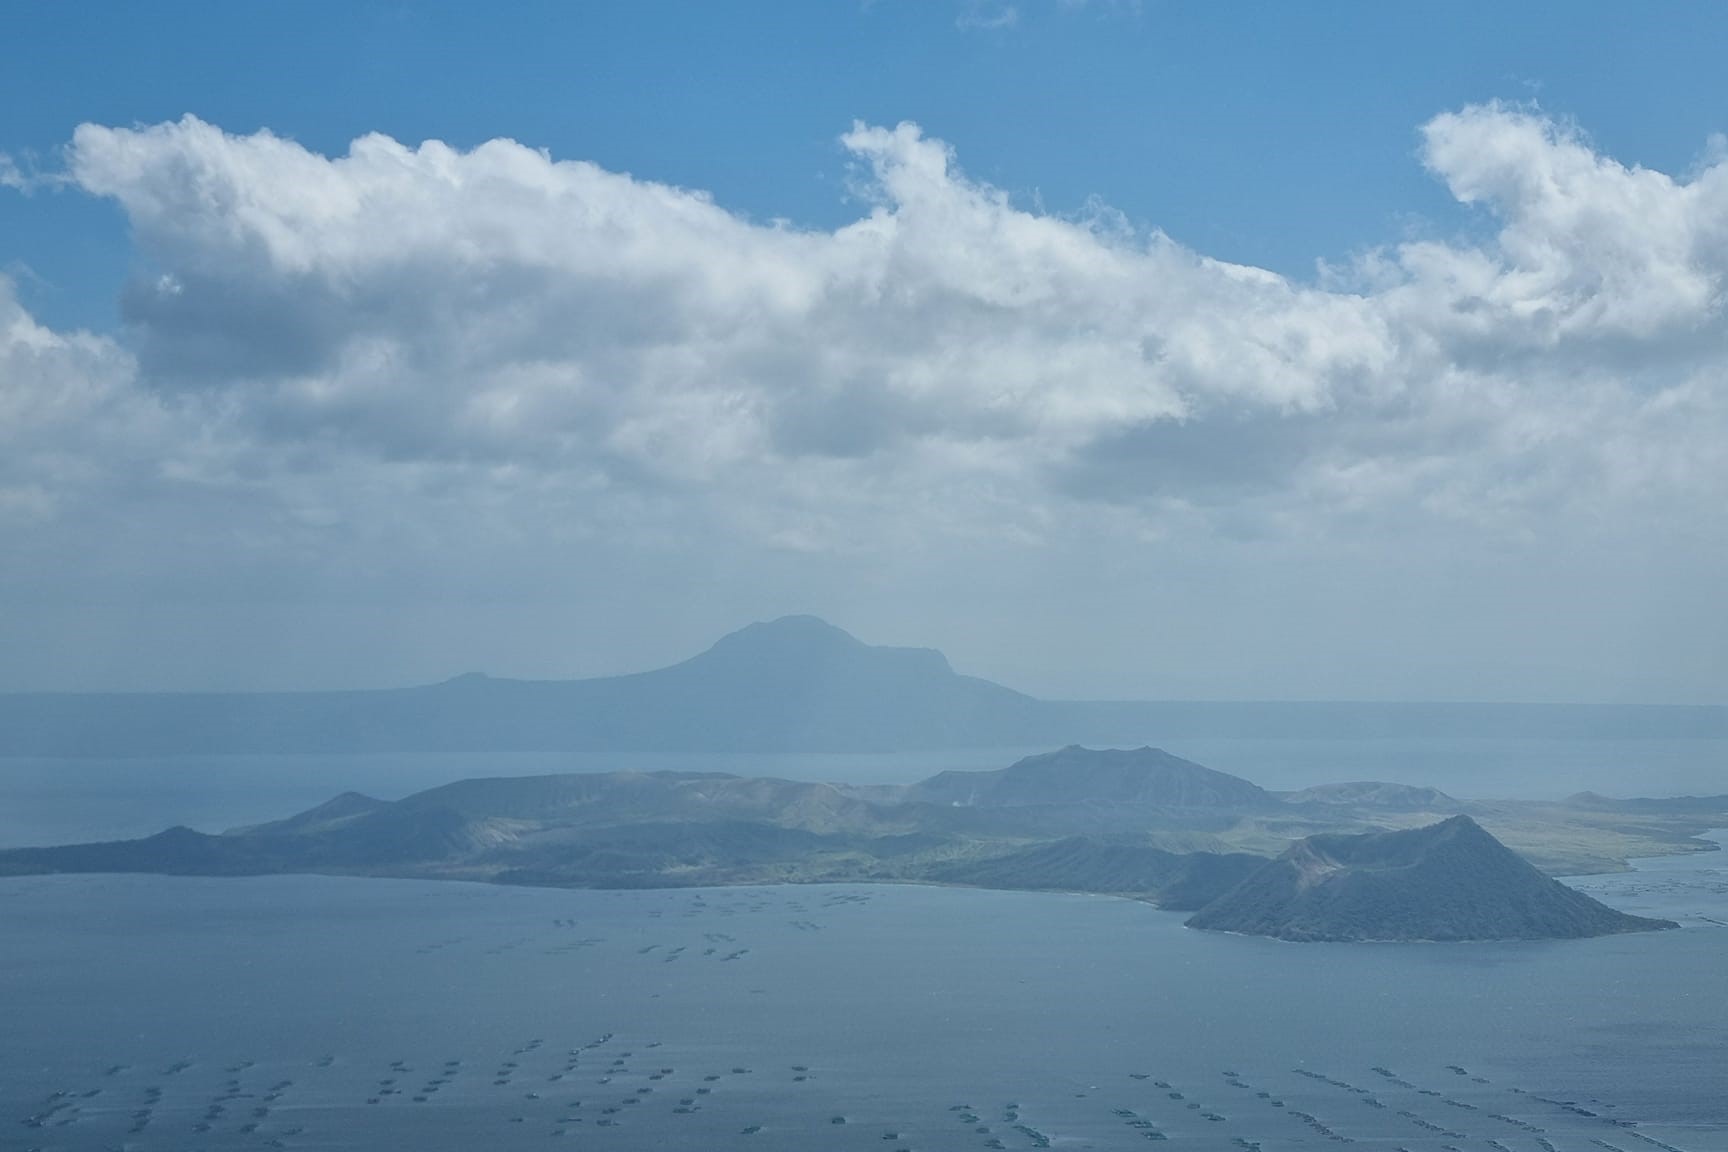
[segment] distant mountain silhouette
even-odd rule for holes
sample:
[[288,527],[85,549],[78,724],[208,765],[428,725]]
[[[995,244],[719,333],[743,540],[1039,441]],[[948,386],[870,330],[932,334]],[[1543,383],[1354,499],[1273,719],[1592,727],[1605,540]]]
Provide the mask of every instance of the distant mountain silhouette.
[[1664,815],[1694,812],[1703,813],[1719,812],[1728,808],[1728,794],[1705,796],[1685,796],[1661,798],[1638,798],[1616,799],[1589,792],[1573,794],[1564,801],[1569,805],[1600,810]]
[[583,752],[883,752],[965,747],[1044,747],[1068,743],[1121,744],[1200,737],[1523,736],[1728,736],[1728,708],[1603,708],[1582,706],[1166,702],[1047,702],[953,670],[939,651],[867,645],[813,616],[793,616],[744,627],[687,661],[649,672],[587,680],[525,681],[469,674],[424,687],[360,691],[276,693],[0,693],[0,756],[150,756],[204,754]]
[[1425,828],[1358,835],[1322,834],[1301,840],[1196,913],[1187,923],[1192,927],[1305,941],[1402,940],[1460,941],[1569,938],[1676,927],[1671,922],[1641,918],[1618,912],[1544,875],[1465,815],[1459,815]]
[[869,646],[815,617],[797,616],[747,626],[683,663],[644,673],[575,681],[521,681],[470,674],[425,687],[374,691],[237,694],[0,694],[0,755],[147,755],[237,753],[600,751],[699,752],[874,751],[1030,742],[1048,722],[1040,702],[999,685],[956,674],[935,650]]

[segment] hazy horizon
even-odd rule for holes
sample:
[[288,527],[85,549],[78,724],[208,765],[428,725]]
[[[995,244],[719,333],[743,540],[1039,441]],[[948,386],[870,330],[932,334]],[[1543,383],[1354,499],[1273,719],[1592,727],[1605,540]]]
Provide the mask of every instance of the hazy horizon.
[[[945,658],[956,675],[991,680],[954,663],[947,652],[922,644],[884,645],[858,635],[831,621],[804,612],[776,618],[748,622],[663,664],[629,668],[586,676],[555,677],[514,676],[478,668],[461,670],[435,680],[404,683],[351,684],[308,684],[239,689],[216,684],[173,688],[78,688],[0,689],[0,694],[148,694],[164,692],[173,694],[246,693],[316,693],[350,691],[384,691],[428,686],[475,677],[492,680],[535,682],[626,677],[674,666],[707,651],[714,643],[756,626],[792,619],[813,619],[869,647],[910,648],[937,652]],[[1462,706],[1617,708],[1725,708],[1728,704],[1722,701],[1681,701],[1626,700],[1604,701],[1548,699],[1416,699],[1389,697],[1338,698],[1289,696],[1279,697],[1176,697],[1144,698],[1107,694],[1084,698],[1054,696],[1026,691],[1016,684],[991,681],[1038,699],[1136,703],[1276,705],[1285,704]]]
[[527,679],[585,678],[667,666],[748,621],[812,612],[876,644],[935,647],[963,671],[1048,699],[1372,700],[1718,704],[1728,701],[1728,295],[1728,86],[1708,47],[1728,39],[1728,11],[1683,6],[1557,41],[1552,26],[1592,27],[1575,6],[1473,4],[1446,12],[1256,9],[1253,20],[1134,3],[957,3],[778,6],[771,21],[600,4],[507,21],[443,5],[339,5],[161,20],[144,10],[25,6],[0,60],[0,691],[337,689],[432,683],[469,670]]

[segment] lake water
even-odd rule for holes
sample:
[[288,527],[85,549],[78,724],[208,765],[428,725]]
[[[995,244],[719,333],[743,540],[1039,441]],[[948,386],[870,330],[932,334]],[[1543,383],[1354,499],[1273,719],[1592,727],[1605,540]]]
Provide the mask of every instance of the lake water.
[[313,876],[224,880],[115,876],[36,877],[0,881],[0,1148],[97,1149],[764,1149],[1142,1148],[1161,1135],[1170,1147],[1243,1152],[1358,1146],[1375,1152],[1728,1150],[1728,927],[1712,853],[1661,862],[1663,897],[1705,917],[1678,931],[1569,942],[1492,945],[1299,945],[1184,930],[1179,915],[1109,898],[877,885],[596,893]]
[[[859,783],[909,783],[947,768],[993,769],[1039,749],[1008,748],[879,755],[694,755],[298,756],[46,759],[0,758],[0,847],[145,836],[177,823],[212,832],[290,815],[351,789],[389,800],[461,778],[577,771],[680,769]],[[1615,796],[1728,793],[1728,740],[1384,739],[1224,739],[1164,741],[1149,735],[1147,742],[1278,791],[1332,782],[1372,779],[1431,786],[1464,798],[1557,798],[1588,789]]]
[[[1179,915],[1109,898],[878,886],[584,893],[345,878],[32,877],[0,881],[0,1149],[96,1150],[585,1148],[894,1149],[1140,1148],[1163,1137],[1171,1148],[1279,1152],[1353,1144],[1377,1152],[1728,1151],[1728,883],[1719,854],[1644,860],[1633,873],[1571,881],[1624,909],[1681,919],[1682,931],[1558,943],[1487,945],[1299,945],[1186,931]],[[213,829],[284,815],[352,787],[392,797],[461,776],[608,767],[701,767],[817,778],[909,780],[944,767],[997,767],[1014,756],[1001,750],[933,757],[752,758],[579,763],[543,759],[335,758],[0,763],[0,843],[43,843],[142,834],[176,822]],[[1468,740],[1461,747],[1217,741],[1176,750],[1279,788],[1363,775],[1435,784],[1468,795],[1614,789],[1593,778],[1615,763],[1624,781],[1640,756],[1716,792],[1719,747],[1573,749]]]
[[[1629,872],[1567,878],[1567,883],[1614,907],[1636,914],[1673,920],[1688,925],[1706,925],[1728,928],[1728,852],[1720,850],[1706,854],[1631,859]],[[1728,848],[1728,829],[1716,829],[1699,837]]]

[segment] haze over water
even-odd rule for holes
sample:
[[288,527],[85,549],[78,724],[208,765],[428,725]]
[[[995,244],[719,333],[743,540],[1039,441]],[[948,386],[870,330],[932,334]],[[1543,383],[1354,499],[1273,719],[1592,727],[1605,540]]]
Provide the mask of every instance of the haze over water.
[[[887,886],[596,892],[310,877],[205,880],[114,875],[0,880],[7,943],[0,974],[0,1122],[41,1149],[369,1148],[406,1141],[427,1149],[589,1147],[634,1151],[670,1143],[749,1148],[928,1148],[1137,1147],[1154,1132],[1188,1147],[1276,1152],[1330,1144],[1335,1134],[1381,1150],[1501,1145],[1513,1151],[1663,1145],[1692,1152],[1728,1149],[1728,1116],[1720,1086],[1728,896],[1717,853],[1650,862],[1637,872],[1578,883],[1618,908],[1679,919],[1685,930],[1555,943],[1303,946],[1184,930],[1181,915],[1118,899]],[[365,775],[408,791],[453,766],[431,760],[306,759],[182,764],[60,762],[10,766],[11,812],[60,813],[53,835],[95,836],[122,823],[282,816],[294,794]],[[822,768],[871,766],[885,774],[971,763],[956,758],[817,758]],[[129,814],[76,802],[102,774],[130,780]],[[1268,745],[1262,753],[1295,761],[1302,751]]]
[[[1728,1148],[1728,1104],[1719,1090],[1728,1001],[1722,994],[1724,927],[1547,944],[1302,946],[1183,930],[1180,915],[1110,898],[880,886],[621,892],[554,891],[308,877],[208,881],[143,877],[53,877],[0,882],[8,934],[0,985],[0,1124],[41,1149],[159,1148],[592,1147],[928,1148],[1137,1147],[1154,1131],[1185,1147],[1281,1150],[1325,1146],[1334,1132],[1374,1149],[1515,1148],[1649,1147],[1646,1137],[1691,1152]],[[16,1125],[46,1112],[42,1128]]]

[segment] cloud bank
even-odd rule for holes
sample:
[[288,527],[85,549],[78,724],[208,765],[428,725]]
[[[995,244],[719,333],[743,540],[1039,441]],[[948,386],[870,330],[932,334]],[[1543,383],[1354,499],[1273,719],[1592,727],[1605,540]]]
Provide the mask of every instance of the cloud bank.
[[237,137],[192,117],[148,127],[81,126],[67,148],[65,180],[125,210],[140,267],[123,300],[125,331],[108,336],[45,330],[0,281],[0,544],[33,562],[0,573],[15,590],[103,562],[179,582],[189,548],[220,570],[353,579],[475,550],[525,559],[554,548],[694,557],[858,557],[925,548],[948,559],[1104,548],[1396,549],[1401,541],[1468,541],[1473,548],[1665,549],[1698,588],[1723,567],[1728,466],[1728,162],[1717,155],[1683,178],[1616,163],[1573,128],[1527,109],[1489,103],[1438,116],[1420,129],[1420,160],[1480,224],[1458,239],[1417,238],[1323,270],[1311,284],[1204,257],[1101,206],[1075,218],[1033,211],[964,173],[952,149],[913,126],[855,125],[841,137],[860,214],[832,232],[744,218],[704,196],[496,139],[469,151],[367,135],[333,158],[266,132]]

